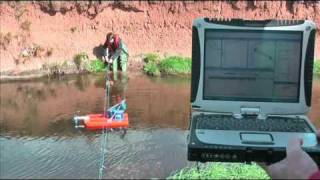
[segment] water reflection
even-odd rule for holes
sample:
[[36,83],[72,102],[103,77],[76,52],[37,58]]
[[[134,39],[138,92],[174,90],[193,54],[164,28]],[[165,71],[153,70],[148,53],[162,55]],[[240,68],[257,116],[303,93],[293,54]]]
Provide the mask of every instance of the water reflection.
[[[0,170],[1,178],[97,178],[100,152],[100,132],[75,129],[71,122],[72,115],[79,110],[80,114],[95,113],[102,113],[105,105],[105,78],[103,73],[98,75],[68,76],[58,79],[44,79],[26,82],[6,83],[1,83],[0,126],[0,137],[1,149]],[[108,140],[108,157],[106,163],[107,169],[106,178],[136,178],[167,177],[171,172],[187,165],[186,154],[186,130],[188,122],[189,80],[185,78],[177,78],[176,83],[160,78],[149,78],[141,74],[133,74],[128,77],[118,74],[118,79],[111,88],[110,103],[113,104],[117,102],[117,97],[126,98],[130,117],[130,128],[126,135],[116,132],[110,134]]]
[[[36,134],[42,135],[48,132],[49,123],[55,123],[59,120],[64,119],[70,119],[75,112],[79,111],[83,114],[90,113],[99,113],[103,112],[105,93],[105,79],[103,74],[98,75],[66,77],[64,80],[54,80],[50,83],[46,83],[47,81],[26,82],[14,83],[6,83],[1,85],[1,125],[6,124],[8,128],[15,130],[19,129],[19,132],[28,129],[28,133],[32,131]],[[110,104],[116,103],[118,97],[127,98],[132,125],[139,119],[139,123],[160,126],[185,128],[187,123],[183,118],[187,116],[189,85],[187,79],[181,79],[183,83],[180,80],[180,85],[172,85],[164,80],[161,84],[161,79],[150,79],[141,75],[131,78],[130,82],[128,77],[124,77],[120,75],[118,79],[111,88]],[[160,110],[169,113],[158,113]]]

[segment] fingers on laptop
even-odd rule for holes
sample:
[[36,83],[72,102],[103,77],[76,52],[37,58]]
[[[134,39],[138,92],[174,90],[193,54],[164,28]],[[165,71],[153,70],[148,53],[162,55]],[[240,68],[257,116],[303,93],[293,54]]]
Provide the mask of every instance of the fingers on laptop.
[[268,166],[266,171],[268,175],[274,179],[284,178],[283,177],[283,173],[287,172],[286,171],[287,163],[287,158],[286,158],[282,160],[269,166]]
[[301,150],[301,147],[303,143],[303,139],[299,138],[292,138],[294,139],[290,139],[288,143],[288,145],[286,149],[287,156],[288,156],[293,152],[298,151],[296,150]]

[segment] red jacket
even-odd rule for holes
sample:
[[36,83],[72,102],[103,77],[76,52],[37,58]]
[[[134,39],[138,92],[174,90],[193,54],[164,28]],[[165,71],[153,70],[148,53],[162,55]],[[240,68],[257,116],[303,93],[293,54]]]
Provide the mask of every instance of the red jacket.
[[109,43],[108,40],[106,40],[103,46],[105,47],[103,48],[108,48],[111,53],[114,53],[120,46],[120,39],[118,34],[114,34],[113,39],[114,37],[114,39],[113,43]]
[[307,179],[311,180],[316,179],[320,179],[320,170],[319,170],[316,172]]

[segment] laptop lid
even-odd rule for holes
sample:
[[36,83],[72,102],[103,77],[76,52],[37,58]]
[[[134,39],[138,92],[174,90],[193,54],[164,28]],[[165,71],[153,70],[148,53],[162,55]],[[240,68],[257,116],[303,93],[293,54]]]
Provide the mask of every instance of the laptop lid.
[[236,114],[250,112],[257,114],[302,114],[307,112],[311,104],[312,74],[314,54],[315,31],[316,27],[312,21],[304,20],[288,21],[273,20],[251,21],[238,19],[226,20],[220,20],[205,18],[200,18],[193,21],[192,44],[192,67],[191,100],[192,107],[204,111],[228,113]]

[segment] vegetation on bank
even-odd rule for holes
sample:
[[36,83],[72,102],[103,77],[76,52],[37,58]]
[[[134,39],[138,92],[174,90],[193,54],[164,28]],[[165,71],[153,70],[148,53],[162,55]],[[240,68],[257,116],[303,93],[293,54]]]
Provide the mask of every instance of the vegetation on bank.
[[151,53],[147,54],[146,54],[144,59],[145,63],[143,70],[146,73],[153,76],[159,76],[162,74],[168,74],[172,75],[181,74],[190,74],[191,72],[191,58],[185,57],[176,56],[172,56],[164,57],[162,60],[159,55]]
[[[154,76],[159,76],[163,74],[191,74],[191,58],[176,56],[172,56],[164,57],[162,60],[159,55],[150,53],[146,54],[144,59],[145,63],[143,70],[148,74]],[[88,54],[82,52],[75,55],[72,61],[66,61],[60,65],[56,64],[47,67],[49,74],[59,74],[68,68],[68,67],[72,69],[76,72],[92,72],[94,73],[99,72],[103,72],[107,70],[107,66],[102,60],[97,58],[90,60]]]
[[[174,56],[164,57],[166,58],[161,59],[159,55],[151,53],[145,54],[144,58],[145,64],[143,70],[143,71],[149,75],[155,76],[159,76],[163,74],[169,74],[173,75],[180,74],[190,74],[191,72],[191,58],[186,57]],[[316,60],[314,60],[314,64],[313,73],[316,74],[320,74],[320,59]]]
[[49,63],[51,64],[46,63],[42,65],[42,70],[44,70],[47,74],[48,75],[56,75],[74,73],[81,73],[88,72],[92,73],[103,72],[107,70],[107,66],[105,64],[102,60],[97,58],[95,59],[89,59],[89,56],[84,52],[82,52],[75,55],[72,60],[66,60],[62,63]]
[[217,163],[199,164],[199,172],[197,168],[198,167],[192,167],[183,169],[173,174],[172,176],[168,177],[168,179],[270,179],[270,178],[267,174],[261,167],[254,163],[252,165],[240,163],[223,163],[215,162]]
[[[56,75],[63,74],[80,73],[87,72],[91,73],[104,72],[107,70],[107,66],[101,59],[97,58],[93,59],[89,59],[88,53],[82,52],[75,55],[72,60],[66,60],[61,63],[44,63],[42,66],[41,71],[43,71],[48,75]],[[169,56],[161,58],[158,54],[150,53],[149,54],[145,54],[143,59],[145,63],[144,62],[143,71],[147,74],[153,76],[168,75],[187,74],[191,74],[191,58],[186,57],[174,56]],[[314,64],[313,73],[320,75],[320,59],[314,60]]]
[[90,63],[90,65],[88,69],[89,72],[105,72],[107,69],[107,67],[105,63],[103,62],[102,61],[102,60],[97,58],[97,59],[92,60]]

